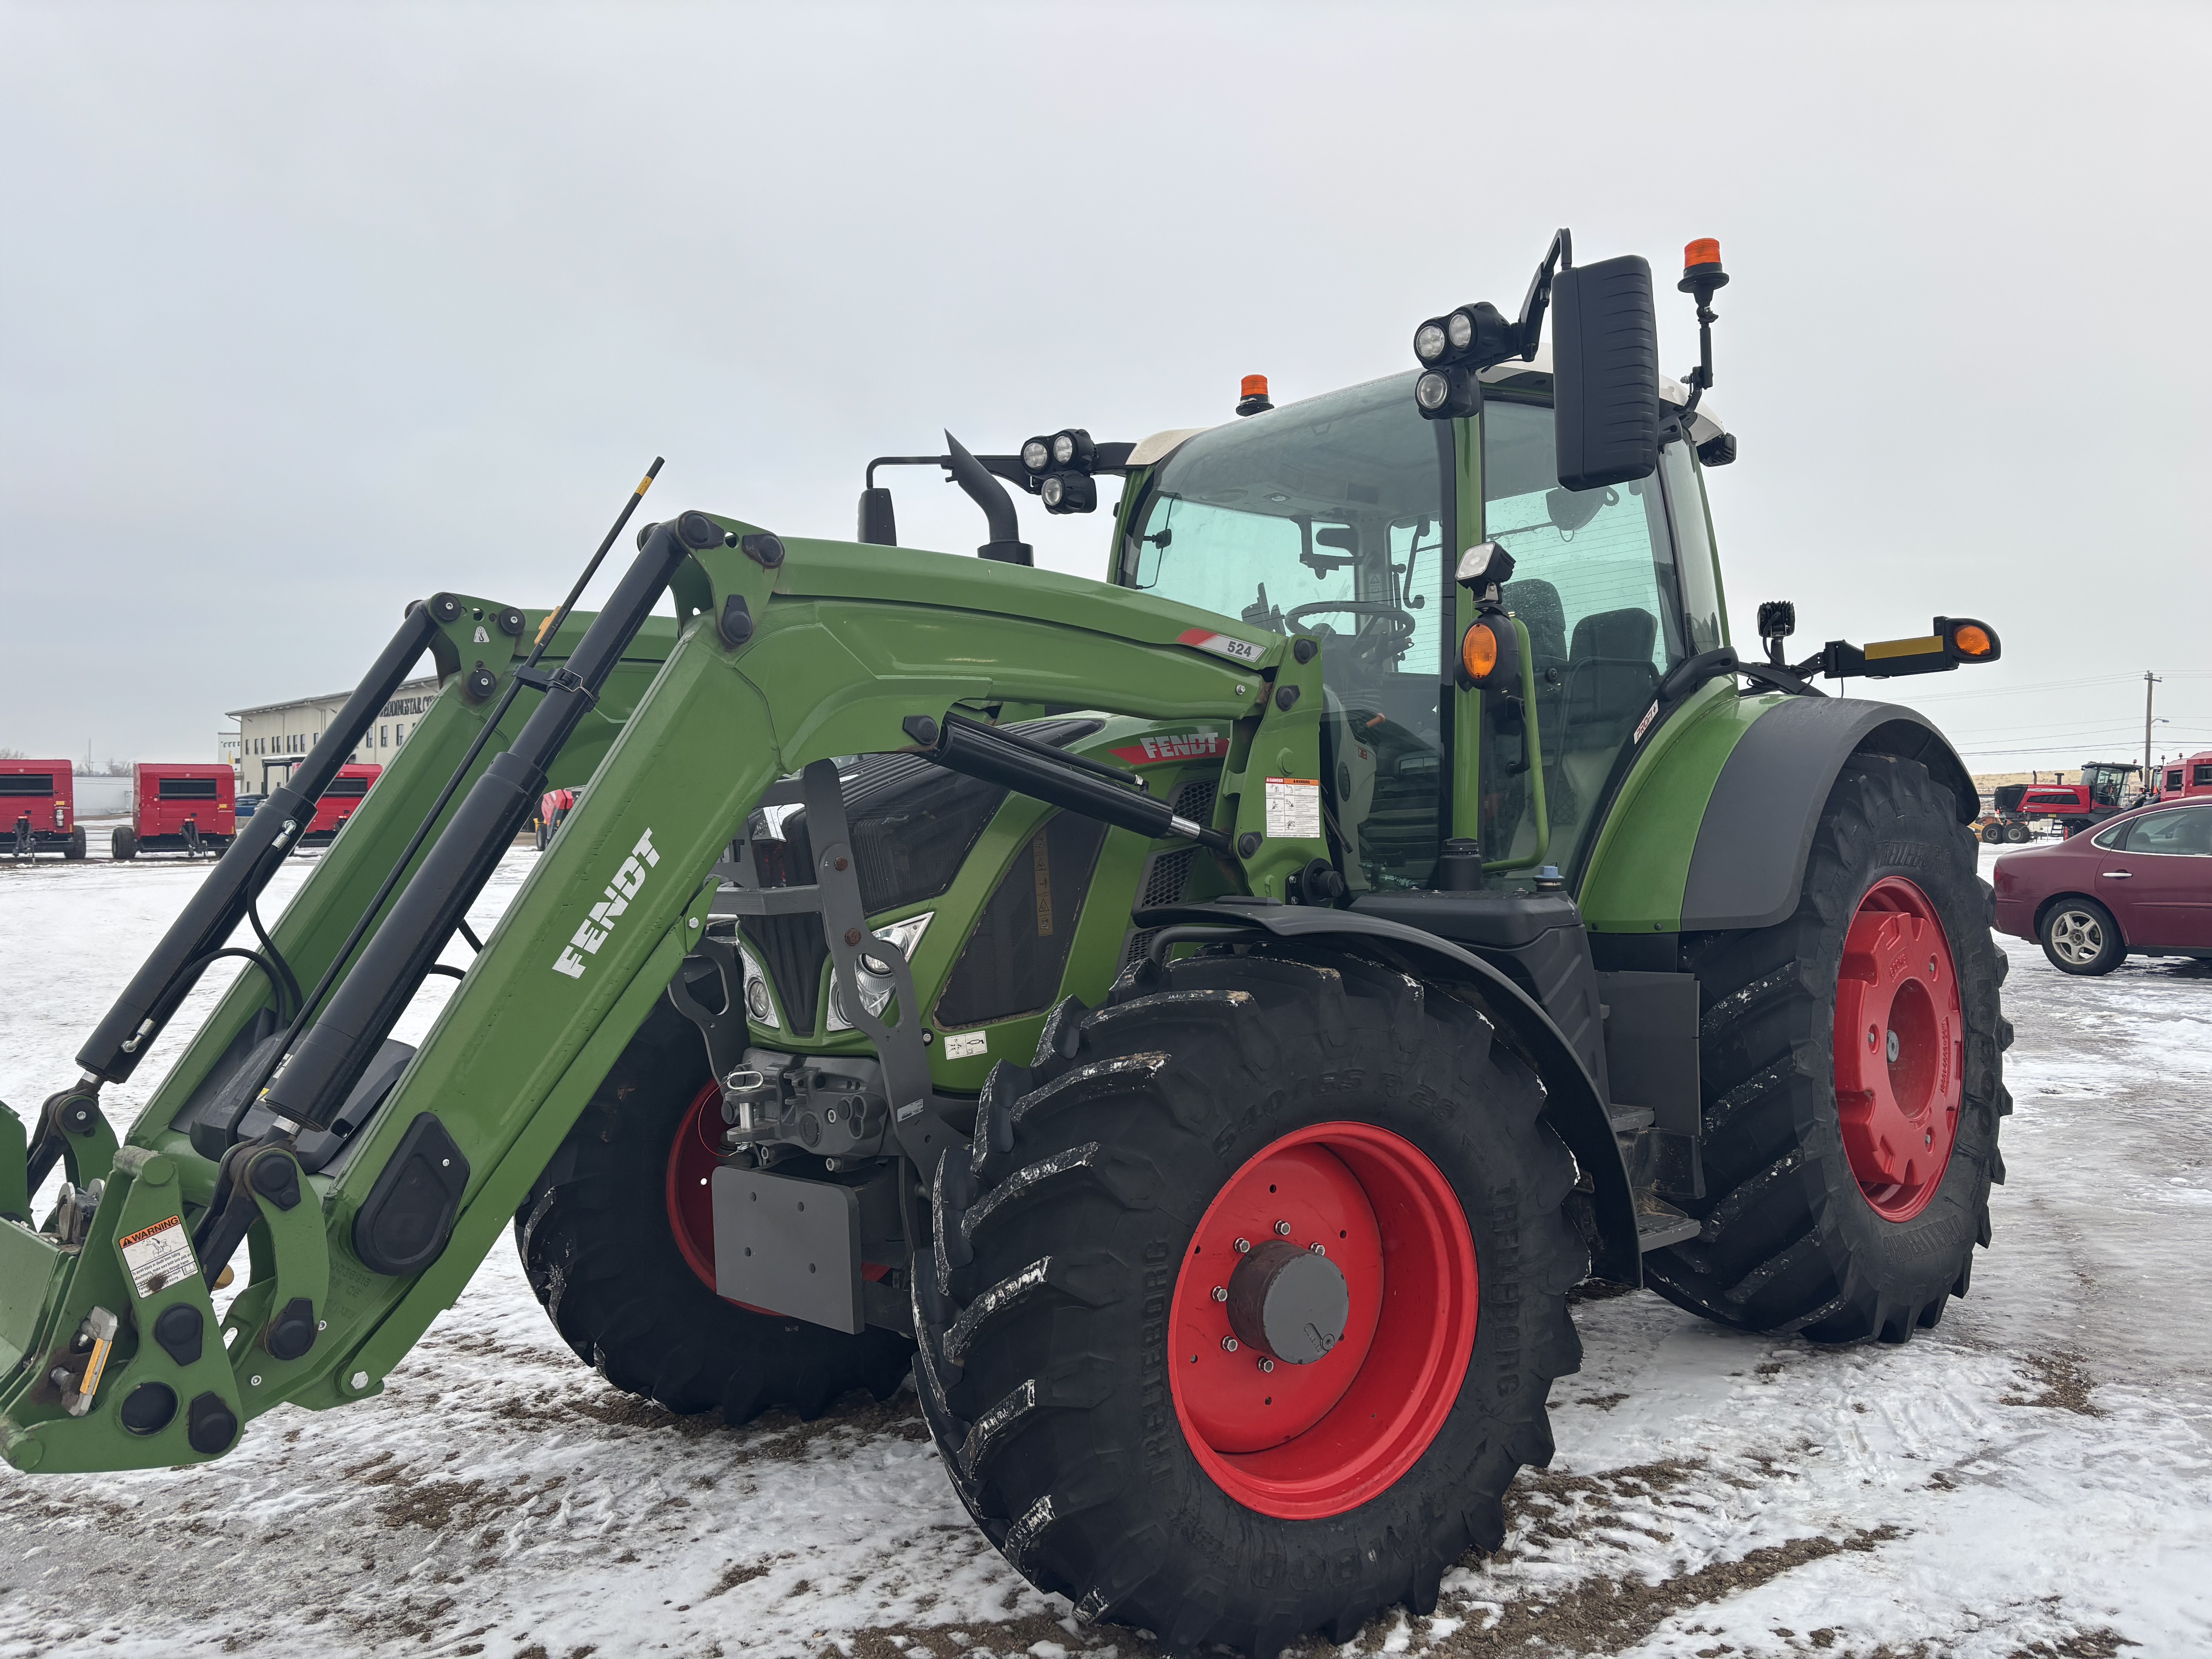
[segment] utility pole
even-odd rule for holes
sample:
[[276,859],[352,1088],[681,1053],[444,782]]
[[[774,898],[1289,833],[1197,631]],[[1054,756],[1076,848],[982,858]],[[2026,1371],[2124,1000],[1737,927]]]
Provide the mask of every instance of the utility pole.
[[2147,787],[2153,780],[2152,760],[2153,697],[2155,684],[2162,682],[2160,678],[2147,670],[2143,677],[2146,682],[2144,771]]

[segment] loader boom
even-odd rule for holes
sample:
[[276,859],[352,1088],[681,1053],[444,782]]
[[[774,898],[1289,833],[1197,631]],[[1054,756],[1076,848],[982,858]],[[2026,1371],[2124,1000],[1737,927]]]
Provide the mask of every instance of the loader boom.
[[[172,1305],[215,1322],[203,1274],[181,1261],[149,1289],[143,1233],[171,1219],[187,1231],[217,1186],[217,1164],[177,1121],[251,1042],[267,988],[243,975],[131,1132],[83,1238],[74,1244],[0,1225],[1,1362],[28,1357],[0,1390],[0,1442],[17,1468],[77,1470],[193,1462],[228,1449],[222,1413],[234,1409],[234,1429],[282,1400],[320,1408],[373,1394],[435,1316],[454,1301],[597,1085],[698,939],[732,833],[773,781],[836,756],[918,749],[903,721],[1014,702],[1223,722],[1233,733],[1212,823],[1237,849],[1222,859],[1237,887],[1270,898],[1327,848],[1316,840],[1267,835],[1266,775],[1314,776],[1318,766],[1319,673],[1260,629],[1230,658],[1182,642],[1188,635],[1222,639],[1218,617],[1075,578],[908,550],[795,539],[774,568],[742,548],[757,527],[687,514],[684,546],[671,526],[653,528],[617,598],[573,648],[568,708],[543,696],[448,817],[331,1002],[270,1088],[276,1148],[337,1119],[353,1078],[382,1041],[546,778],[574,778],[576,754],[611,735],[583,800],[527,878],[396,1085],[288,1206],[256,1186],[252,1280],[222,1319],[228,1386],[210,1386],[205,1356],[183,1365],[152,1334]],[[275,933],[298,971],[319,972],[384,872],[374,855],[402,843],[470,737],[471,710],[449,691]],[[157,1429],[135,1433],[115,1408],[71,1415],[52,1379],[96,1308],[122,1316],[95,1407],[167,1389],[179,1405]],[[678,638],[617,732],[585,694],[636,646],[653,596],[666,583],[678,603]],[[291,1358],[282,1319],[298,1299],[310,1303],[317,1334]],[[373,1270],[424,1244],[428,1264],[407,1276]]]

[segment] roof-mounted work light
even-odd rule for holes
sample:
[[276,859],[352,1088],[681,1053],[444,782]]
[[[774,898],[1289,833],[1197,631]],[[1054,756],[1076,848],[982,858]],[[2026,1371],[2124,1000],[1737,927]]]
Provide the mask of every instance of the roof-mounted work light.
[[1091,472],[1097,459],[1097,447],[1086,429],[1064,428],[1054,434],[1031,438],[1024,443],[1019,453],[1021,465],[1029,475],[1025,486],[1037,496],[1048,512],[1057,514],[1093,512],[1097,502],[1097,488]]

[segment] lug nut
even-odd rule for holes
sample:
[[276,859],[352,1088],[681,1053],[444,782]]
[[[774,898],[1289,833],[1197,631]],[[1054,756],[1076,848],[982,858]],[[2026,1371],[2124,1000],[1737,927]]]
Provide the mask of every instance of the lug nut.
[[1234,1241],[1234,1248],[1240,1254],[1249,1254],[1252,1247],[1249,1240],[1240,1237]]
[[1235,1353],[1238,1349],[1239,1344],[1234,1335],[1222,1339],[1222,1348],[1224,1352]]
[[1287,1237],[1291,1230],[1291,1223],[1285,1218],[1274,1223],[1273,1231],[1279,1237]]
[[1211,1292],[1212,1299],[1217,1303],[1225,1303],[1229,1293],[1225,1286],[1218,1285],[1213,1287]]
[[1258,1370],[1264,1374],[1271,1374],[1274,1368],[1273,1359],[1263,1357],[1257,1361]]
[[1325,1256],[1326,1252],[1324,1244],[1317,1241],[1308,1247],[1310,1254]]

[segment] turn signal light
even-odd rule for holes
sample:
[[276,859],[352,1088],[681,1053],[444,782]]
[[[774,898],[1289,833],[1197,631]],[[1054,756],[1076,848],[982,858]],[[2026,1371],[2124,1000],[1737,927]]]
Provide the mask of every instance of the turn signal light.
[[1492,613],[1478,617],[1463,635],[1460,656],[1461,684],[1466,689],[1510,687],[1517,684],[1520,664],[1517,636],[1510,620]]
[[1967,622],[1956,624],[1952,635],[1953,646],[1961,657],[1972,659],[1985,659],[1995,656],[1997,647],[1993,636],[1984,626],[1977,623]]

